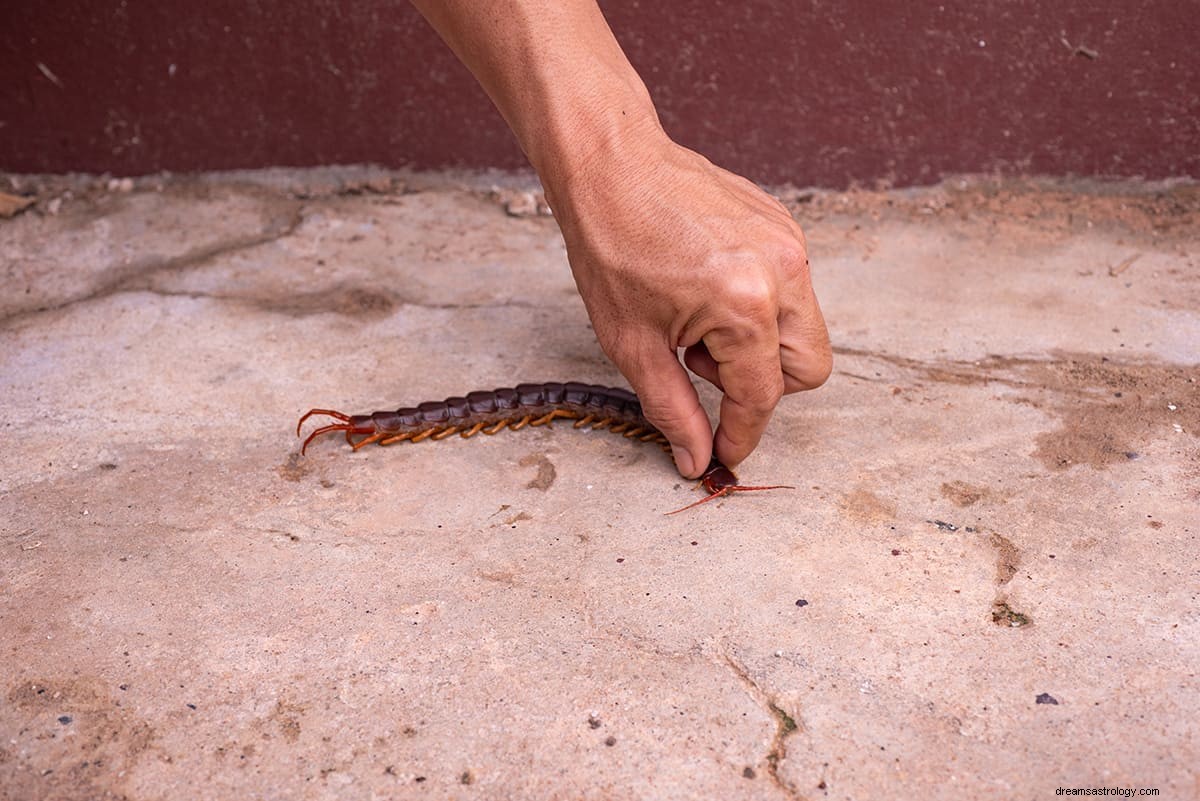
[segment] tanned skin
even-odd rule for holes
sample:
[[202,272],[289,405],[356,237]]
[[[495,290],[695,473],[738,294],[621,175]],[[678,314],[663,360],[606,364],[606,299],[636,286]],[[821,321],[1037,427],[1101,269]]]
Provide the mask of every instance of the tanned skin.
[[[540,178],[566,244],[570,266],[601,346],[640,397],[645,416],[669,438],[679,473],[692,479],[703,473],[713,455],[732,468],[753,452],[782,394],[817,388],[829,376],[832,360],[827,330],[812,288],[804,235],[785,207],[748,180],[711,164],[702,156],[673,142],[664,132],[647,89],[623,53],[594,0],[412,0],[415,5],[480,82],[507,121]],[[685,365],[724,392],[716,435],[676,351],[683,347]]]

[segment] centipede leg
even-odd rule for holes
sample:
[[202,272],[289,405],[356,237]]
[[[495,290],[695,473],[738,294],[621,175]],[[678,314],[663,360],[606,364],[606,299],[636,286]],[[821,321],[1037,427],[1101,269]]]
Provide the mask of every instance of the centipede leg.
[[624,432],[627,428],[628,430],[630,424],[624,422],[612,427],[608,430],[612,433],[617,434]]
[[644,429],[640,427],[637,427],[624,432],[624,438],[634,438],[643,433]]
[[380,441],[379,445],[384,446],[403,441],[408,440],[413,436],[413,432],[408,432],[390,436]]
[[469,438],[473,436],[483,429],[485,424],[483,423],[478,423],[468,430],[461,431],[459,435],[463,438]]
[[497,433],[508,425],[510,421],[502,420],[490,428],[483,429],[483,433],[487,435],[493,435]]
[[420,442],[436,434],[440,429],[436,426],[428,429],[413,436],[410,441],[414,443]]
[[602,430],[608,426],[613,422],[612,418],[605,418],[598,421],[592,423],[592,430]]
[[595,416],[591,414],[589,414],[583,418],[576,421],[573,426],[576,430],[587,425],[593,421]]
[[530,415],[526,415],[526,416],[517,421],[509,423],[510,430],[518,431],[530,422],[532,418]]
[[459,431],[459,427],[455,426],[451,426],[432,436],[432,440],[439,441],[453,435]]
[[545,425],[549,426],[554,419],[563,418],[573,419],[577,416],[565,410],[555,409],[541,417],[530,421],[529,426],[538,426]]
[[386,433],[382,431],[378,431],[363,439],[356,443],[352,443],[352,447],[354,451],[357,451],[365,446],[379,441],[385,437]]

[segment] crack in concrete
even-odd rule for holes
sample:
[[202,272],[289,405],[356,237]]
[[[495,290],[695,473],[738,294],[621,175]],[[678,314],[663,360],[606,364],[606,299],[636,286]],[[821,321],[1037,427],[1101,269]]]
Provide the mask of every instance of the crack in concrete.
[[779,766],[787,757],[787,738],[799,728],[797,722],[788,712],[784,710],[776,698],[761,687],[750,675],[745,666],[741,664],[726,651],[720,651],[721,660],[736,676],[753,699],[776,720],[776,728],[767,753],[763,759],[767,766],[767,772],[773,783],[779,789],[789,798],[795,801],[805,801],[805,797],[794,787],[779,775]]
[[98,285],[84,292],[51,305],[19,310],[0,318],[0,327],[33,315],[63,310],[74,305],[101,299],[125,292],[142,291],[156,292],[150,281],[165,273],[181,272],[223,256],[278,241],[293,234],[304,221],[304,204],[292,204],[287,215],[272,216],[265,229],[255,234],[232,238],[192,249],[178,256],[161,260],[138,261],[112,269],[110,275],[104,277]]

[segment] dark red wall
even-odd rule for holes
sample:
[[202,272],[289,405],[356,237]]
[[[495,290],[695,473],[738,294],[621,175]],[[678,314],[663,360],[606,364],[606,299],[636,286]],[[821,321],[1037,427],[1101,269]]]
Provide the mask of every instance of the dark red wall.
[[[933,182],[946,173],[992,171],[1119,176],[1200,176],[1200,1],[971,0],[939,3],[877,0],[658,1],[601,3],[619,38],[650,87],[667,128],[677,139],[760,181],[839,186],[855,181]],[[0,0],[0,169],[15,171],[145,172],[370,162],[400,166],[523,166],[523,157],[485,96],[417,14],[402,0],[231,0],[150,3],[133,0]]]

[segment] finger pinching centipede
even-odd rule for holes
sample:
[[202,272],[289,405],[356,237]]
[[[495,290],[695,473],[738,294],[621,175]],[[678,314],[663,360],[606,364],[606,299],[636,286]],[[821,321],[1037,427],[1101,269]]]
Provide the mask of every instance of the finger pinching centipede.
[[[427,402],[393,411],[379,411],[368,414],[350,415],[330,409],[311,409],[299,419],[296,435],[309,417],[323,415],[338,421],[316,428],[303,442],[302,455],[314,438],[340,430],[355,451],[372,443],[384,445],[407,441],[440,440],[457,434],[466,439],[480,433],[493,435],[506,428],[516,431],[526,426],[548,426],[556,419],[574,420],[574,428],[590,427],[594,430],[606,430],[638,441],[657,444],[670,453],[670,444],[664,435],[644,417],[638,398],[628,390],[574,382],[519,383],[516,387],[474,392],[437,402]],[[705,498],[666,514],[676,514],[717,498],[740,492],[795,488],[787,485],[741,486],[732,471],[714,458],[699,481],[709,494]]]

